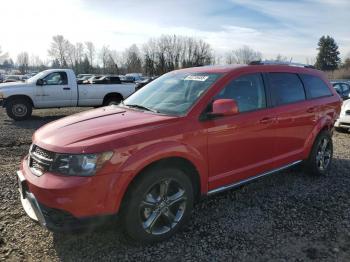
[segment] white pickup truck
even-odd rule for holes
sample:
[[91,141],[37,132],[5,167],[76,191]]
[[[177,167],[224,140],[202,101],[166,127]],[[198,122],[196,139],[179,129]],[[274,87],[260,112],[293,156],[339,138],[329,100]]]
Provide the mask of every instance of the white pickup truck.
[[30,117],[33,108],[40,109],[46,108],[79,107],[97,106],[117,104],[135,91],[135,84],[90,84],[78,85],[75,74],[72,69],[51,69],[43,71],[29,79],[23,83],[14,83],[0,84],[0,106],[5,107],[9,117],[15,120],[23,120]]

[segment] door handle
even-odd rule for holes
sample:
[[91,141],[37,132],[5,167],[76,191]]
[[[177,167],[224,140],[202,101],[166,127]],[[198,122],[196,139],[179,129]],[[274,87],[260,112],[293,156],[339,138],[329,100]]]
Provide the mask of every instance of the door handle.
[[63,90],[70,90],[72,88],[67,87],[63,87]]
[[312,113],[316,112],[317,107],[311,107],[306,110],[308,113]]
[[275,118],[271,117],[266,117],[262,118],[259,122],[259,123],[264,124],[269,124],[274,122],[275,120]]

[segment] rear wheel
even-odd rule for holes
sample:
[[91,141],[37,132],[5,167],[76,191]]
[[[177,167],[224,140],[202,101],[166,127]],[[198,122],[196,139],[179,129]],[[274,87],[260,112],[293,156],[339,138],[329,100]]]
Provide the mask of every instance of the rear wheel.
[[7,102],[6,107],[6,111],[8,116],[13,119],[19,121],[27,119],[31,116],[32,112],[32,106],[30,102],[26,99],[20,98],[15,98]]
[[105,106],[114,105],[118,105],[121,101],[122,99],[119,97],[113,97],[106,99],[106,101],[104,103]]
[[123,208],[122,217],[125,232],[128,237],[141,243],[147,243],[159,241],[169,238],[185,224],[189,218],[192,210],[194,201],[192,184],[187,175],[180,170],[172,168],[166,168],[162,169],[151,169],[147,171],[142,176],[132,187],[128,192],[126,199],[126,204]]
[[318,136],[315,141],[312,149],[308,159],[306,162],[306,167],[309,172],[315,175],[323,175],[329,172],[329,168],[330,170],[333,154],[333,145],[331,136],[329,132],[325,131],[322,131]]

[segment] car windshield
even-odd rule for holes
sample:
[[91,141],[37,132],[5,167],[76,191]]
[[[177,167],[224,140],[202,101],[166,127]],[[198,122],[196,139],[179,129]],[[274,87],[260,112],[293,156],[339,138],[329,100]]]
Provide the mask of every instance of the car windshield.
[[202,94],[206,92],[221,75],[216,73],[202,73],[180,72],[170,72],[153,81],[125,100],[123,105],[134,107],[164,114],[175,115],[179,116],[185,114],[194,104]]
[[36,83],[38,79],[40,79],[46,75],[47,74],[46,71],[42,71],[44,72],[41,72],[26,80],[26,82],[31,83]]

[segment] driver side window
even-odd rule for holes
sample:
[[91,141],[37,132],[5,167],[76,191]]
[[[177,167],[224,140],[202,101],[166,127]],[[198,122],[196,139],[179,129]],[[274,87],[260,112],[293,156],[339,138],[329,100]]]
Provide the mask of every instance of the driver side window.
[[65,72],[55,72],[48,75],[44,78],[43,79],[44,85],[66,85],[68,84],[67,75]]
[[215,96],[214,100],[221,99],[231,99],[235,100],[238,106],[239,112],[243,112],[252,111],[263,108],[266,108],[266,99],[264,85],[263,80],[261,74],[248,74],[235,79],[230,82],[227,86],[222,89],[220,93]]

